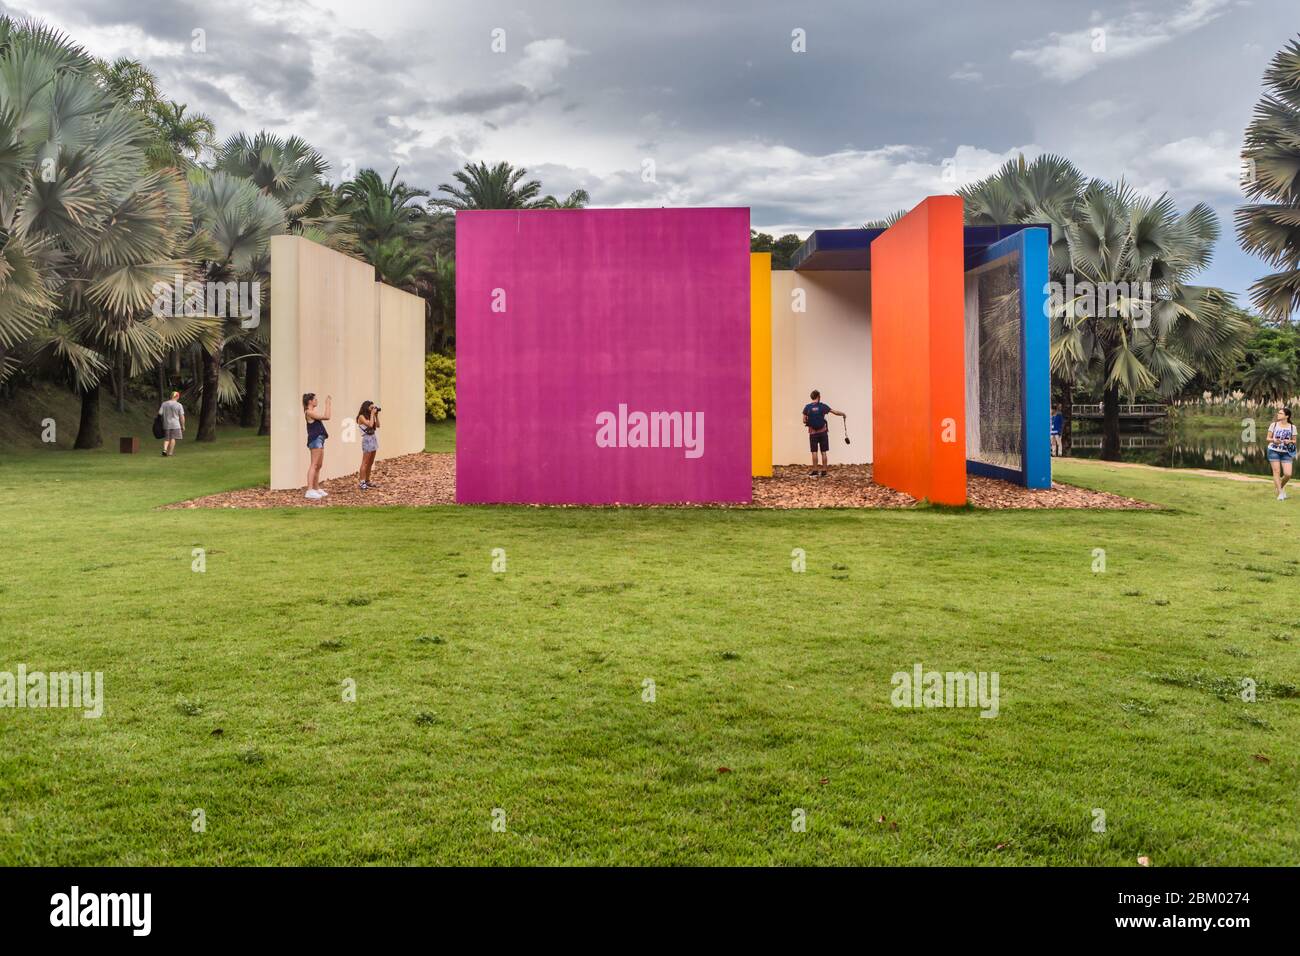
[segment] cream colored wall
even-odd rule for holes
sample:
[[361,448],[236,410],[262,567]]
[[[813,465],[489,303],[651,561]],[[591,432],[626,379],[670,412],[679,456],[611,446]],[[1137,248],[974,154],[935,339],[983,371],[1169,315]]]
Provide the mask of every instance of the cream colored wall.
[[376,289],[379,330],[378,343],[380,388],[377,400],[382,407],[379,460],[423,451],[425,444],[424,363],[425,353],[425,302],[419,297],[377,282]]
[[[271,345],[271,488],[304,488],[308,463],[301,395],[315,391],[322,410],[327,396],[333,396],[333,405],[321,476],[325,480],[355,473],[360,465],[361,440],[353,419],[365,399],[377,401],[385,408],[380,440],[381,458],[423,449],[423,388],[424,320],[422,299],[375,283],[374,267],[298,236],[279,236],[272,238]],[[385,323],[390,343],[387,351],[398,358],[383,362]],[[384,399],[381,387],[395,396],[391,402]],[[415,424],[418,418],[419,441],[414,444]],[[380,381],[387,369],[390,381]]]
[[[810,459],[807,432],[799,416],[812,388],[819,388],[824,402],[846,413],[851,445],[845,445],[840,420],[832,417],[830,461],[834,464],[868,464],[872,458],[871,389],[870,279],[869,272],[800,272],[772,271],[773,464],[807,464]],[[802,290],[804,312],[796,312],[795,290]]]

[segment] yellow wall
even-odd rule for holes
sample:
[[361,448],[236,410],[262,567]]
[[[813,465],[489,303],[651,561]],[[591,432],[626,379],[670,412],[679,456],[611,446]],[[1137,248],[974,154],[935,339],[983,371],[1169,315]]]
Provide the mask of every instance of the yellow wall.
[[383,405],[379,458],[387,458],[424,449],[423,365],[424,345],[424,305],[419,298],[375,282],[374,267],[298,236],[278,236],[272,238],[271,345],[271,488],[280,489],[305,487],[308,458],[301,395],[315,391],[322,411],[327,396],[334,398],[321,476],[325,481],[358,471],[362,439],[353,419],[366,398]]
[[772,448],[772,318],[771,253],[751,253],[751,284],[750,295],[751,325],[751,440],[752,472],[753,476],[771,476],[773,463]]

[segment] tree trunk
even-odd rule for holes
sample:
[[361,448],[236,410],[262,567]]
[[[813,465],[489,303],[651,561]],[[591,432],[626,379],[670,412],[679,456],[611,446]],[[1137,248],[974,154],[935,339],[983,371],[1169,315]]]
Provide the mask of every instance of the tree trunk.
[[127,382],[127,375],[123,357],[119,353],[116,357],[115,363],[116,367],[116,407],[119,414],[125,413],[125,394]]
[[1109,461],[1120,461],[1120,420],[1119,413],[1120,399],[1118,386],[1113,386],[1105,389],[1103,393],[1103,433],[1101,459]]
[[258,432],[258,436],[269,436],[271,431],[271,381],[269,367],[269,361],[261,361],[262,395],[261,423]]
[[220,370],[220,352],[212,353],[203,348],[202,352],[203,384],[199,426],[195,441],[204,442],[214,442],[216,438],[217,404],[217,394]]
[[1062,390],[1062,413],[1063,417],[1062,430],[1062,454],[1068,457],[1072,448],[1072,439],[1073,417],[1072,413],[1073,395],[1073,382],[1064,382]]
[[102,447],[102,437],[100,427],[100,388],[98,384],[91,389],[81,393],[81,407],[79,429],[74,445],[75,449],[87,450]]
[[168,399],[167,388],[167,382],[165,364],[165,360],[158,363],[157,370],[157,386],[158,400],[160,405]]
[[245,378],[240,423],[243,428],[252,428],[260,424],[258,403],[259,395],[259,385],[261,378],[261,358],[257,356],[251,356],[245,359]]

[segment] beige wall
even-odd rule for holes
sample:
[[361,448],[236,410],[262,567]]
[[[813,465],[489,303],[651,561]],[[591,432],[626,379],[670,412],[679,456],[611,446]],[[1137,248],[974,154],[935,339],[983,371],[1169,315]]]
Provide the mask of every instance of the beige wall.
[[425,444],[425,404],[424,385],[425,333],[425,302],[420,297],[376,282],[377,309],[379,328],[379,394],[376,399],[382,407],[379,460],[423,451]]
[[423,395],[424,305],[418,297],[375,283],[374,267],[298,236],[279,236],[272,238],[271,345],[271,488],[304,488],[308,461],[301,397],[304,392],[316,392],[322,410],[327,396],[333,396],[333,415],[326,424],[329,434],[321,477],[326,480],[357,472],[362,444],[353,420],[363,400],[377,400],[384,408],[379,457],[383,458],[423,449]]
[[[773,464],[805,464],[810,461],[807,434],[799,416],[812,388],[819,388],[824,402],[846,413],[851,444],[845,446],[840,420],[831,419],[831,463],[870,463],[872,454],[871,389],[870,273],[829,271],[798,272],[772,271]],[[805,312],[796,312],[795,289],[802,289]]]

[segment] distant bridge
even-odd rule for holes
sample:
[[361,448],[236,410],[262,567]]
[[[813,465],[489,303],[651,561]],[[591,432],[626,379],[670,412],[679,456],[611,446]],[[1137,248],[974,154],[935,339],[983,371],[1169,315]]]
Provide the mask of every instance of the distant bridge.
[[[1119,418],[1124,419],[1139,419],[1148,420],[1168,416],[1168,407],[1161,404],[1124,404],[1119,406]],[[1104,419],[1104,409],[1102,403],[1096,404],[1072,404],[1072,417],[1083,419]]]
[[[1121,434],[1119,448],[1124,449],[1162,448],[1168,444],[1168,438],[1163,435],[1127,435]],[[1071,447],[1082,449],[1101,449],[1103,442],[1103,436],[1099,434],[1076,434],[1072,436]]]

